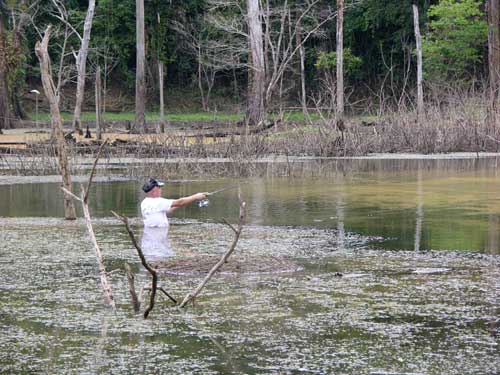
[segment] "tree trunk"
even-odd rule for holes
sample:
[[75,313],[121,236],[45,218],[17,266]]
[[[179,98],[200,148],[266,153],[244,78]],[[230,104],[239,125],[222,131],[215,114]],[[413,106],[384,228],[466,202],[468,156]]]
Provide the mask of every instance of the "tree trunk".
[[336,74],[337,85],[336,90],[336,117],[337,123],[342,123],[344,114],[344,94],[343,71],[343,24],[344,4],[344,0],[337,0],[337,18],[336,41],[336,53],[337,57]]
[[83,38],[82,39],[80,49],[76,58],[77,74],[77,82],[76,99],[73,120],[73,129],[80,134],[82,134],[81,114],[81,110],[84,97],[84,93],[86,74],[86,64],[91,31],[95,7],[95,0],[90,0],[84,24]]
[[135,123],[134,132],[145,133],[145,99],[146,94],[145,77],[145,38],[144,15],[144,0],[136,0],[136,57],[136,81],[135,104]]
[[98,66],[96,71],[95,88],[95,100],[96,122],[96,138],[100,141],[102,138],[102,98],[101,94],[102,92],[101,77],[101,73],[100,66]]
[[261,14],[259,4],[259,0],[248,0],[247,3],[249,35],[249,43],[251,51],[251,71],[248,90],[247,109],[247,122],[255,126],[264,120],[266,113],[264,100],[266,75],[265,71],[263,47],[263,35],[261,19]]
[[6,62],[7,58],[6,43],[6,35],[4,22],[0,14],[0,134],[2,133],[2,129],[6,129],[10,128],[10,122],[9,99],[7,77],[7,66]]
[[296,38],[296,42],[299,49],[300,69],[301,93],[301,103],[303,115],[305,120],[308,119],[307,99],[306,97],[305,74],[305,51],[304,46],[302,42],[302,29],[300,23],[297,25]]
[[498,104],[498,99],[500,96],[500,27],[499,4],[499,0],[487,0],[488,26],[488,59],[489,69],[490,91],[490,106],[493,112],[495,111]]
[[419,122],[424,111],[423,90],[422,82],[423,78],[422,69],[422,53],[421,38],[419,24],[419,14],[417,5],[413,4],[413,8],[414,28],[416,42],[417,56],[417,117]]
[[[54,83],[50,74],[50,58],[48,54],[48,45],[50,37],[51,28],[50,24],[46,30],[42,42],[38,41],[35,47],[35,51],[40,62],[40,66],[42,82],[45,94],[48,100],[50,105],[52,128],[56,137],[57,145],[57,150],[59,166],[62,177],[63,186],[66,190],[71,191],[71,181],[67,151],[67,147],[62,127],[63,123],[59,108],[59,95],[56,91]],[[72,220],[76,219],[75,209],[73,201],[69,195],[64,193],[64,205],[65,219]]]
[[161,133],[165,133],[165,126],[164,105],[164,66],[162,61],[158,61],[159,76],[159,80],[160,108],[160,124],[161,128],[160,129]]

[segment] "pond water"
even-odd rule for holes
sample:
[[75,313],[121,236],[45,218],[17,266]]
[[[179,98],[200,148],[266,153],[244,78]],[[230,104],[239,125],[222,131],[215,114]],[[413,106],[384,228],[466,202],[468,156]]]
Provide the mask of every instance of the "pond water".
[[[180,310],[161,297],[147,321],[132,313],[124,267],[128,262],[136,273],[136,285],[148,284],[148,276],[143,270],[123,226],[111,217],[110,209],[131,216],[135,231],[141,233],[138,206],[141,199],[140,181],[99,181],[93,186],[90,199],[96,234],[103,252],[118,307],[115,313],[103,305],[95,259],[82,218],[70,223],[61,219],[62,203],[57,181],[15,177],[0,180],[0,373],[13,374],[38,373],[63,374],[138,374],[189,373],[212,374],[497,374],[500,370],[499,348],[500,282],[500,181],[496,159],[471,160],[341,160],[304,163],[284,172],[274,166],[264,164],[265,171],[260,178],[172,181],[166,185],[165,195],[172,197],[238,185],[248,208],[248,220],[234,256],[247,256],[249,261],[270,256],[294,261],[304,269],[295,273],[221,275],[211,281],[193,306]],[[220,223],[223,218],[235,222],[238,212],[237,189],[230,189],[210,197],[210,204],[202,209],[194,205],[177,211],[171,225],[171,240],[180,258],[224,254],[233,236],[228,227]],[[204,275],[170,276],[161,277],[161,284],[180,300]]]

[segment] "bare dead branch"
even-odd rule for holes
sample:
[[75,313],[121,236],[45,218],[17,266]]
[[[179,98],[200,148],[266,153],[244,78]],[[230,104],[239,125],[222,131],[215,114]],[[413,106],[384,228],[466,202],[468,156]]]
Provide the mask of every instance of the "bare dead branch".
[[231,245],[229,249],[223,256],[219,262],[212,268],[204,279],[197,287],[193,292],[187,294],[180,306],[182,308],[186,306],[189,302],[194,300],[208,282],[213,276],[222,266],[233,252],[235,249],[241,233],[244,222],[245,215],[245,211],[246,203],[242,201],[240,196],[240,209],[238,229],[235,232],[235,236]]
[[108,144],[108,140],[105,140],[100,146],[96,157],[94,161],[93,165],[85,191],[84,202],[87,203],[88,197],[88,195],[96,168],[97,165],[103,149]]
[[146,319],[154,307],[156,294],[157,290],[158,276],[156,270],[149,265],[145,258],[142,250],[138,243],[134,234],[130,227],[129,222],[127,217],[119,214],[111,210],[111,212],[114,216],[124,223],[127,231],[133,244],[136,249],[139,256],[141,260],[141,263],[152,276],[151,291],[149,305],[144,312],[144,319]]

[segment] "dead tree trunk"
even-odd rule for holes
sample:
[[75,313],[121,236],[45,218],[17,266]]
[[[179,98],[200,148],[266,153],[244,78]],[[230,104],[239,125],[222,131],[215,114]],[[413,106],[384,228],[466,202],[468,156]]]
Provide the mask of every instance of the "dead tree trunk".
[[88,205],[88,198],[90,189],[97,164],[103,149],[106,144],[106,142],[102,144],[94,161],[93,167],[86,187],[81,186],[81,197],[78,197],[65,188],[62,188],[65,193],[69,196],[81,202],[87,228],[90,237],[93,245],[98,264],[98,267],[102,289],[104,294],[105,302],[116,310],[116,306],[111,286],[108,280],[108,275],[105,268],[102,253],[98,244],[93,228]]
[[84,29],[80,49],[76,57],[77,77],[77,82],[76,99],[73,120],[73,129],[80,134],[82,134],[81,114],[81,110],[84,97],[84,93],[86,74],[86,64],[91,31],[95,7],[95,0],[90,0],[84,24]]
[[145,102],[146,98],[145,67],[145,37],[144,14],[144,0],[136,0],[136,57],[136,81],[135,104],[135,121],[134,132],[145,133]]
[[336,79],[337,83],[336,92],[336,124],[337,128],[341,131],[343,137],[344,124],[343,120],[344,116],[344,87],[343,64],[343,26],[344,4],[344,0],[337,0],[337,16],[336,39],[336,55],[337,59],[336,64]]
[[226,262],[229,257],[234,251],[242,231],[245,215],[245,211],[246,203],[240,199],[240,211],[238,229],[235,228],[230,224],[226,222],[227,225],[234,231],[235,235],[232,243],[229,249],[223,256],[217,264],[212,268],[204,279],[197,287],[194,291],[186,295],[183,301],[180,305],[181,308],[185,307],[189,302],[194,300],[208,282],[213,276],[222,266]]
[[9,99],[8,87],[7,78],[7,54],[6,35],[4,22],[2,17],[0,14],[0,134],[2,133],[2,129],[6,129],[10,128],[10,122]]
[[[35,47],[35,51],[40,62],[40,66],[42,82],[45,94],[50,104],[51,118],[52,128],[56,138],[58,159],[60,171],[62,178],[63,186],[67,191],[71,191],[71,181],[67,147],[63,132],[62,119],[59,108],[59,94],[56,90],[56,87],[52,79],[51,72],[51,64],[48,52],[48,46],[51,30],[50,24],[46,30],[42,42],[38,41]],[[69,194],[64,194],[64,203],[65,219],[73,221],[76,217],[74,204]]]
[[423,78],[422,69],[422,54],[421,37],[419,25],[419,13],[417,5],[413,4],[414,31],[415,35],[416,42],[417,56],[417,117],[419,122],[424,111],[423,90],[422,82]]
[[251,73],[249,77],[247,107],[247,122],[253,125],[257,125],[265,119],[266,112],[264,99],[265,91],[266,77],[264,61],[263,36],[259,0],[248,0],[247,3],[249,35],[249,40],[251,59]]
[[159,78],[160,110],[160,129],[161,133],[165,133],[165,126],[164,105],[164,65],[162,61],[158,61]]
[[305,119],[309,118],[308,114],[306,93],[305,78],[305,50],[304,45],[302,42],[302,30],[300,20],[297,21],[296,42],[299,49],[300,69],[301,94],[301,101],[302,111]]
[[95,100],[96,122],[96,137],[98,140],[102,140],[102,125],[103,127],[102,118],[102,96],[101,73],[100,66],[98,66],[96,71],[95,88]]
[[492,114],[496,111],[498,104],[498,100],[500,97],[500,19],[499,0],[487,0],[488,28],[488,60],[489,70],[490,92],[490,107]]

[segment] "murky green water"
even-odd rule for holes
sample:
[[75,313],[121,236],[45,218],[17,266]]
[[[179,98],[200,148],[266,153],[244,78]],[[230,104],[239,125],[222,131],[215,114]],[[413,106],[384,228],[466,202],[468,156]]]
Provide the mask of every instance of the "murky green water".
[[[397,373],[420,374],[497,374],[500,370],[499,349],[500,279],[500,179],[494,162],[374,161],[361,164],[346,162],[325,163],[312,173],[306,166],[288,176],[238,180],[226,179],[170,184],[166,190],[174,197],[202,190],[213,190],[239,182],[249,209],[248,222],[236,252],[254,258],[271,255],[295,261],[304,268],[304,272],[277,274],[225,275],[212,281],[194,306],[182,311],[161,298],[147,321],[132,315],[123,264],[131,263],[141,285],[147,281],[122,226],[109,216],[112,209],[137,218],[140,182],[98,182],[92,190],[91,209],[108,270],[118,270],[110,276],[119,307],[115,313],[103,307],[94,255],[82,220],[67,223],[57,217],[63,213],[57,183],[0,184],[0,372],[7,374],[45,373],[52,374],[164,374],[168,373],[233,374],[352,374]],[[172,242],[180,257],[224,253],[232,236],[229,229],[218,222],[224,217],[234,221],[238,212],[237,192],[229,190],[212,197],[208,208],[190,207],[177,212],[171,230]],[[194,287],[202,276],[167,276],[160,282],[179,299]],[[140,221],[134,220],[135,229],[140,233]]]

